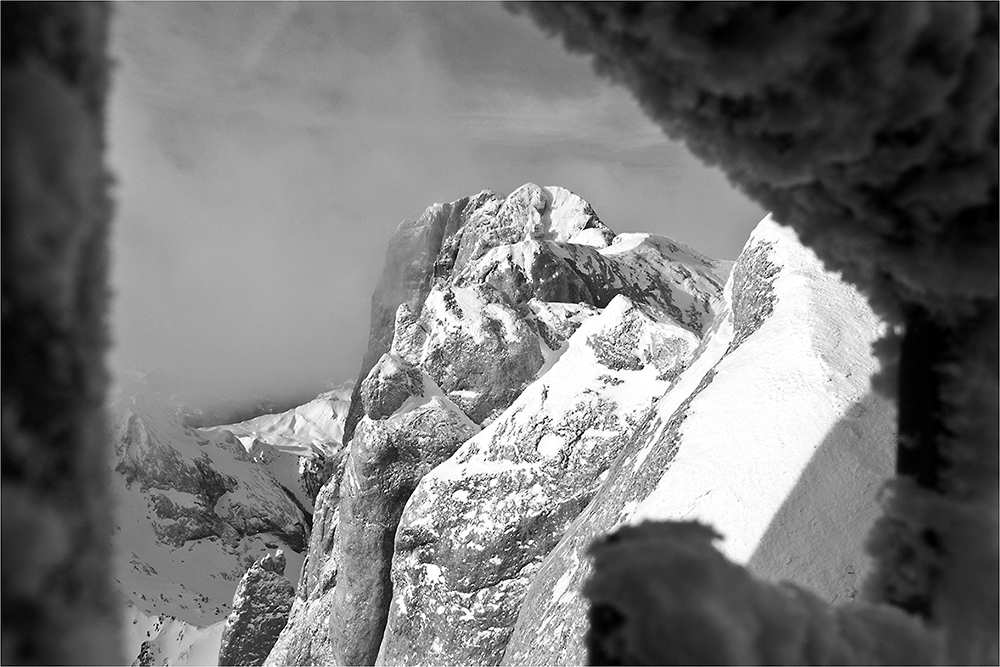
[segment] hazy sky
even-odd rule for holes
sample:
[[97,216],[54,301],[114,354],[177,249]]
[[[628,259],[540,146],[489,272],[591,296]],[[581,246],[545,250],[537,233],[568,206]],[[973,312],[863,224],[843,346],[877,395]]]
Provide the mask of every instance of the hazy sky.
[[367,341],[369,301],[380,274],[387,241],[401,220],[416,217],[431,203],[454,200],[487,188],[506,194],[525,182],[567,187],[589,201],[603,221],[616,231],[647,231],[671,236],[713,257],[733,259],[764,212],[661,133],[626,92],[597,78],[585,57],[570,55],[528,21],[492,3],[223,3],[116,2],[111,51],[117,60],[109,109],[110,163],[118,178],[113,255],[113,368],[164,368],[186,377],[193,388],[231,397],[315,392],[356,375]]

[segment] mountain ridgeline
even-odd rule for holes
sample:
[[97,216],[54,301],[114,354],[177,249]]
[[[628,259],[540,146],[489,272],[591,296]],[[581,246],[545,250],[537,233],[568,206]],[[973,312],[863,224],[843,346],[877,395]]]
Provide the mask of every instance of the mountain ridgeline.
[[[892,402],[871,392],[872,345],[884,328],[859,293],[828,272],[791,232],[767,217],[758,225],[736,262],[714,260],[661,235],[613,232],[584,200],[566,189],[526,184],[505,198],[488,191],[427,209],[419,219],[402,223],[387,250],[385,270],[372,301],[369,347],[352,393],[302,412],[320,426],[287,441],[296,419],[278,415],[188,433],[196,445],[241,443],[249,461],[267,469],[272,489],[283,490],[282,521],[261,520],[258,533],[216,530],[246,571],[236,601],[188,617],[200,629],[213,624],[226,664],[309,665],[331,664],[584,664],[588,612],[584,589],[593,568],[588,552],[595,539],[622,526],[650,520],[700,520],[721,533],[721,552],[764,580],[790,580],[834,602],[854,599],[869,565],[862,542],[878,511],[876,493],[892,471],[895,414]],[[199,549],[200,533],[161,528],[167,549]],[[294,456],[307,457],[310,483],[296,486]],[[285,588],[270,552],[280,546],[288,560]],[[227,510],[208,498],[191,501],[202,514]],[[146,614],[185,611],[142,604]],[[289,526],[310,524],[307,542]],[[225,580],[235,590],[231,566]]]

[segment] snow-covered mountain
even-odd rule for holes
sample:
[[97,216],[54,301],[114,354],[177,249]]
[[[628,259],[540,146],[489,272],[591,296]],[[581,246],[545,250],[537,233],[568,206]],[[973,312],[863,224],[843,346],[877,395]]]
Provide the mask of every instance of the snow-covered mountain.
[[302,405],[281,413],[263,415],[235,424],[207,427],[200,430],[207,432],[227,431],[234,434],[253,459],[265,465],[285,489],[289,490],[308,512],[312,513],[315,498],[320,488],[342,461],[344,427],[354,383],[347,382]]
[[[853,599],[868,565],[861,542],[877,511],[876,493],[891,470],[895,417],[892,403],[870,392],[871,346],[883,328],[860,295],[822,267],[793,234],[768,218],[760,223],[735,263],[710,259],[670,239],[650,234],[615,234],[584,200],[566,189],[526,184],[505,198],[488,191],[450,203],[432,205],[419,219],[403,223],[390,243],[384,275],[372,302],[371,333],[360,380],[285,413],[207,429],[186,429],[164,412],[132,404],[119,422],[120,457],[123,482],[158,475],[160,459],[195,461],[258,491],[260,517],[313,516],[307,543],[268,531],[239,537],[249,545],[214,554],[229,597],[245,577],[226,631],[225,655],[262,655],[287,612],[288,618],[263,664],[582,664],[588,610],[581,591],[592,570],[587,552],[596,537],[647,519],[702,520],[722,532],[721,552],[765,580],[788,579],[836,601]],[[169,600],[145,604],[144,612],[171,615],[145,653],[177,664],[218,644],[230,602],[194,614],[173,590]],[[136,516],[137,534],[166,535],[153,546],[172,564],[180,529],[170,504],[186,498],[188,477],[212,474],[196,470],[172,481],[171,491],[132,481],[133,505],[171,511]],[[279,545],[288,556],[289,591],[264,552]],[[192,517],[211,504],[212,492],[187,502]],[[227,503],[211,505],[219,522],[240,493],[228,490]],[[195,624],[184,647],[173,618]],[[137,455],[154,446],[175,450],[169,457]]]
[[142,664],[204,664],[206,654],[217,658],[223,624],[241,576],[261,557],[281,547],[287,556],[290,584],[296,584],[309,534],[312,506],[311,486],[318,491],[337,464],[351,388],[350,382],[288,412],[262,416],[238,425],[198,429],[185,426],[182,406],[152,387],[135,386],[113,405],[115,454],[113,484],[117,502],[115,539],[119,561],[116,572],[128,608],[125,612],[126,649]]
[[724,532],[723,552],[764,579],[796,581],[835,601],[854,598],[868,564],[861,542],[877,510],[875,494],[891,471],[895,408],[868,389],[875,363],[870,348],[883,328],[860,295],[833,275],[792,234],[769,219],[762,221],[735,263],[712,260],[669,239],[646,234],[615,234],[581,198],[563,189],[525,185],[504,199],[490,192],[430,208],[417,221],[404,223],[390,245],[384,277],[373,303],[372,335],[351,409],[358,416],[336,513],[319,499],[307,568],[287,625],[265,664],[582,664],[586,609],[580,590],[591,569],[585,552],[595,537],[643,519],[702,519]]
[[266,468],[253,461],[236,438],[225,432],[203,432],[184,426],[177,411],[150,395],[138,394],[119,402],[114,408],[115,460],[119,554],[127,563],[119,579],[127,595],[142,611],[164,613],[197,625],[206,625],[227,614],[232,590],[246,568],[264,552],[282,545],[295,552],[303,551],[308,537],[305,516]]
[[354,382],[347,382],[329,391],[319,394],[315,399],[288,411],[276,414],[266,414],[240,423],[202,428],[206,431],[228,430],[237,437],[249,452],[256,440],[260,440],[280,451],[301,456],[310,457],[322,454],[328,455],[340,447],[343,439],[343,427]]

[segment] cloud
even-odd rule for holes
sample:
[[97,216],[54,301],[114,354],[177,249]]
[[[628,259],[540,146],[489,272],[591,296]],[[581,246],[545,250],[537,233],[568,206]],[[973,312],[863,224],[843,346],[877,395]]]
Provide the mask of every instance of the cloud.
[[[612,228],[666,232],[706,252],[732,256],[763,212],[730,192],[717,172],[707,172],[675,145],[668,144],[623,91],[600,84],[584,59],[568,56],[523,18],[510,16],[494,4],[355,3],[123,3],[116,6],[111,47],[118,62],[110,103],[110,161],[119,177],[114,259],[116,368],[132,364],[173,369],[217,394],[275,394],[354,377],[367,341],[369,299],[378,281],[387,241],[402,218],[415,218],[432,202],[451,201],[486,188],[507,193],[527,181],[565,185],[590,200]],[[696,221],[729,197],[742,202],[740,240],[715,246],[716,234],[700,240]],[[687,172],[693,164],[696,181],[712,184],[703,194]],[[677,203],[663,199],[681,185]]]

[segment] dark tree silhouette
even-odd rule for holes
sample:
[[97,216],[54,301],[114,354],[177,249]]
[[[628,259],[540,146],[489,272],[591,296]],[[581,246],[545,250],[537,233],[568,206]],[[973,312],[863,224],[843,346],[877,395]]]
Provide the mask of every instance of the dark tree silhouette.
[[563,39],[568,49],[592,53],[596,71],[629,88],[652,118],[706,162],[720,166],[733,182],[798,233],[828,266],[864,291],[875,310],[900,331],[878,347],[883,368],[875,386],[898,399],[898,476],[888,484],[883,517],[871,534],[869,550],[879,563],[868,583],[868,596],[918,614],[944,632],[949,662],[997,660],[998,300],[998,5],[994,3],[542,3],[511,4]]

